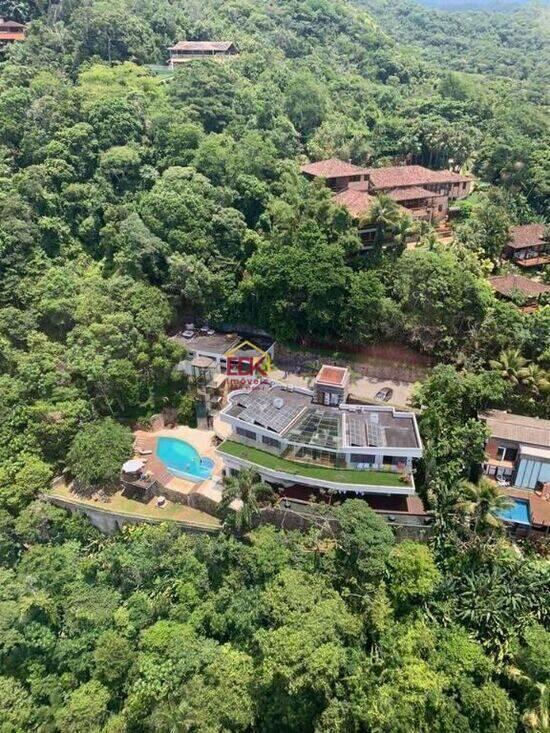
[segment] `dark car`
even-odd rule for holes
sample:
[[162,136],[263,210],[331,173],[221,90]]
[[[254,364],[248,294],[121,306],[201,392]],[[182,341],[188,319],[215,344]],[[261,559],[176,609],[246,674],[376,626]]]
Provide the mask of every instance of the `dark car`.
[[393,389],[392,389],[388,387],[381,389],[380,391],[376,393],[375,398],[377,400],[386,402],[388,401],[392,398],[393,394]]

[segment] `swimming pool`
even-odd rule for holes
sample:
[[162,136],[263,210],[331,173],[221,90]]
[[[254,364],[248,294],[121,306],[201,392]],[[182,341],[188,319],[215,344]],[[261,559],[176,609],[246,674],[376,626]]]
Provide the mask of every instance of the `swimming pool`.
[[530,525],[530,512],[529,501],[527,500],[511,497],[513,504],[509,508],[500,510],[496,512],[497,516],[501,518],[504,521]]
[[214,461],[206,457],[202,458],[193,446],[183,440],[167,437],[161,437],[157,440],[156,453],[157,457],[162,461],[169,470],[177,476],[193,481],[200,481],[210,477],[214,466]]

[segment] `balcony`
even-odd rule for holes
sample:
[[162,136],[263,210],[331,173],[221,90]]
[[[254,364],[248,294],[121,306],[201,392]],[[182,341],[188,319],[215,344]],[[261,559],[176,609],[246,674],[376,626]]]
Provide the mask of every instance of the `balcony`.
[[359,490],[365,487],[374,488],[380,490],[386,489],[388,493],[396,493],[409,494],[414,493],[414,483],[409,477],[390,470],[361,470],[346,468],[329,467],[286,459],[272,453],[238,442],[226,440],[218,447],[218,451],[223,455],[238,461],[243,461],[274,480],[289,481],[311,485],[325,486],[329,488],[352,490]]

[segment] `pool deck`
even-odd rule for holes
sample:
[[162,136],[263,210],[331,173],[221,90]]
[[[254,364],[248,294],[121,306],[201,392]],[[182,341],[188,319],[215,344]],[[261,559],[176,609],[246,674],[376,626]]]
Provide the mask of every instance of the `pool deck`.
[[516,498],[529,502],[531,525],[537,527],[550,527],[550,502],[533,491],[524,490],[514,487],[505,487],[502,491],[512,498]]
[[[135,451],[135,457],[145,462],[145,471],[159,483],[174,492],[184,495],[196,492],[211,494],[213,490],[219,492],[214,486],[222,477],[223,462],[214,445],[216,436],[214,431],[194,429],[187,426],[179,426],[175,428],[165,428],[152,432],[138,430],[134,433],[135,437],[134,447]],[[164,464],[156,455],[157,440],[162,437],[168,437],[185,441],[194,447],[202,458],[207,457],[213,461],[214,465],[211,478],[193,482],[176,476],[169,471]]]

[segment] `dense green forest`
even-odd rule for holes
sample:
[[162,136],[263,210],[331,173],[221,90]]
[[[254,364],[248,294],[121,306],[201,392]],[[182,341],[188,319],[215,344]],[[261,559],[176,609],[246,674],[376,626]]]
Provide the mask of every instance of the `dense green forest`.
[[387,0],[361,0],[361,5],[369,10],[383,29],[395,39],[422,48],[424,57],[438,67],[444,64],[451,69],[472,74],[485,74],[524,81],[522,87],[527,98],[545,99],[550,81],[550,7],[549,3],[533,2],[526,4],[514,3],[512,8],[499,2],[489,11],[471,4],[471,9],[456,13],[447,2],[434,3],[437,7],[423,7],[412,0],[401,0],[394,2]]
[[[550,306],[528,314],[494,296],[485,276],[501,267],[499,254],[511,225],[548,217],[550,150],[539,47],[511,39],[516,60],[505,74],[491,34],[481,66],[464,70],[454,52],[437,56],[410,30],[418,21],[395,20],[392,32],[360,6],[339,0],[155,0],[71,0],[55,5],[1,1],[0,14],[30,22],[26,42],[9,48],[0,67],[0,725],[2,733],[116,731],[364,731],[378,733],[543,731],[548,708],[548,564],[528,545],[519,557],[490,521],[495,499],[476,475],[486,434],[477,414],[489,405],[549,416]],[[86,524],[36,499],[56,473],[96,448],[93,437],[149,417],[166,405],[189,411],[185,380],[173,370],[183,353],[166,335],[189,313],[210,323],[243,322],[268,329],[281,341],[367,344],[381,339],[401,340],[441,362],[415,396],[427,456],[417,480],[437,519],[433,545],[395,545],[390,531],[361,504],[350,502],[340,509],[341,534],[331,542],[260,528],[247,537],[187,538],[166,527],[139,527],[107,540]],[[299,162],[332,156],[372,166],[411,158],[426,165],[463,167],[482,181],[461,214],[453,245],[442,245],[427,227],[416,250],[360,254],[357,227],[324,187],[300,177]],[[234,39],[242,53],[229,63],[192,62],[169,78],[147,68],[166,61],[166,48],[179,38]],[[373,223],[404,239],[412,223],[379,205]],[[456,49],[457,27],[439,24],[437,33]],[[465,24],[463,44],[476,57],[475,37]],[[517,22],[531,28],[537,22],[527,9]]]

